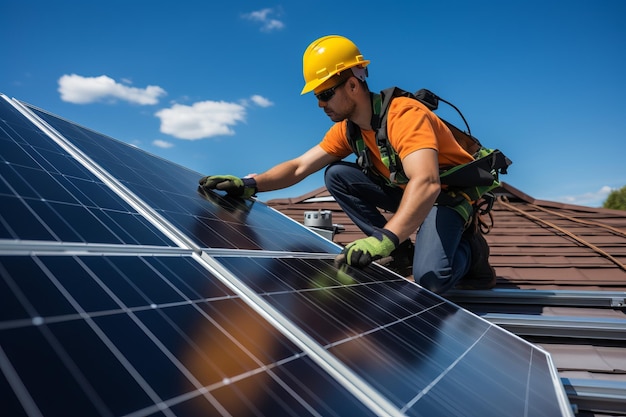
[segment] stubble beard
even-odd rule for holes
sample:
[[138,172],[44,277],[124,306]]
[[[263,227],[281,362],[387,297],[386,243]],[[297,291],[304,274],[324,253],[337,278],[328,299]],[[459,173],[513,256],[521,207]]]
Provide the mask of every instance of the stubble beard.
[[331,113],[329,114],[327,113],[328,117],[334,122],[340,122],[347,119],[350,119],[354,113],[356,106],[354,103],[350,103],[348,111],[338,112],[331,108]]

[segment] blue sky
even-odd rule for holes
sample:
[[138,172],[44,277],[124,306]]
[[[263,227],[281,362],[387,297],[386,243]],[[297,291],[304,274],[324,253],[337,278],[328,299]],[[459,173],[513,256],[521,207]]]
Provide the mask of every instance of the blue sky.
[[[600,207],[610,190],[626,185],[626,4],[622,0],[557,1],[390,1],[373,3],[348,1],[325,3],[298,2],[268,3],[253,1],[212,2],[196,1],[18,1],[0,0],[2,55],[0,86],[1,92],[205,174],[244,174],[260,172],[317,144],[331,124],[311,94],[302,96],[302,53],[311,41],[327,34],[340,34],[353,40],[370,63],[368,84],[373,91],[395,85],[408,90],[427,88],[460,108],[474,133],[486,146],[501,149],[514,163],[503,180],[534,198]],[[300,196],[324,184],[320,172],[289,189],[260,195],[260,199]],[[436,113],[462,128],[463,121],[443,104]]]

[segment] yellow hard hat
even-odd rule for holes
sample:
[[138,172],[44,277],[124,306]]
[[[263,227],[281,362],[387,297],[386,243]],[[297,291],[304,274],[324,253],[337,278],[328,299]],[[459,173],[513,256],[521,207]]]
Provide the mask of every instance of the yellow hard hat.
[[370,61],[365,59],[355,44],[347,38],[336,35],[329,35],[317,39],[308,46],[303,55],[303,72],[305,84],[301,94],[305,94],[315,89],[331,77],[349,68],[359,66],[364,67],[368,65]]

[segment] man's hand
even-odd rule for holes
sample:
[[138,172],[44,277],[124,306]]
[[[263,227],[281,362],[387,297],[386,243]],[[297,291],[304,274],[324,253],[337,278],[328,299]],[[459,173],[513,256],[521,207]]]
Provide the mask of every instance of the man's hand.
[[241,178],[230,175],[215,175],[213,176],[206,176],[200,179],[199,182],[200,186],[208,190],[214,190],[214,189],[226,191],[229,196],[238,197],[246,199],[251,197],[257,193],[256,180],[253,178]]
[[369,237],[357,240],[347,245],[339,255],[335,259],[335,266],[339,267],[346,262],[349,265],[361,268],[365,267],[376,260],[389,256],[394,249],[399,245],[399,239],[394,233],[386,229],[375,229],[374,233]]

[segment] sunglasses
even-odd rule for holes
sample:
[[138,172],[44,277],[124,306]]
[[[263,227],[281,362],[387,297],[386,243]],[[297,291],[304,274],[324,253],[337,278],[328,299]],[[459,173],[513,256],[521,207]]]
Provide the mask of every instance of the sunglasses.
[[334,96],[336,91],[334,91],[348,81],[348,79],[344,79],[344,80],[332,87],[323,91],[318,94],[314,95],[319,101],[328,102]]

